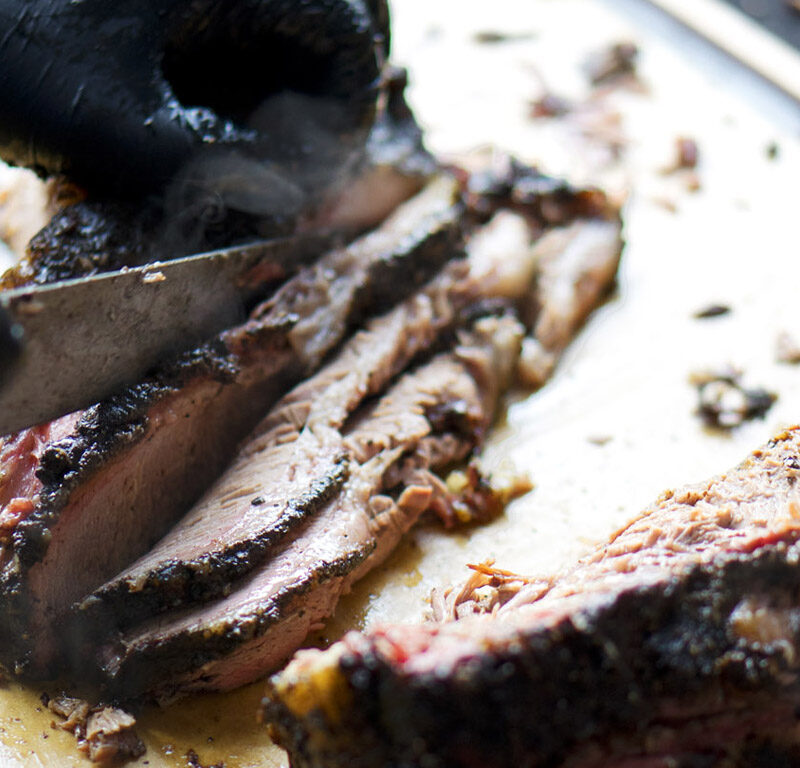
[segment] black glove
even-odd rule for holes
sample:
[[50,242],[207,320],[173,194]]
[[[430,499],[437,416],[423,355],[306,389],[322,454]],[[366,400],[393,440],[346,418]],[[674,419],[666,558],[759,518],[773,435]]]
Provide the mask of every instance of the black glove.
[[[225,157],[279,159],[284,167],[320,151],[319,136],[323,132],[321,159],[328,167],[347,160],[342,148],[361,143],[373,121],[381,66],[388,53],[388,13],[385,0],[0,0],[0,156],[9,163],[35,168],[40,174],[62,173],[91,190],[132,196],[159,191],[202,152],[224,151]],[[336,146],[335,158],[325,156]]]

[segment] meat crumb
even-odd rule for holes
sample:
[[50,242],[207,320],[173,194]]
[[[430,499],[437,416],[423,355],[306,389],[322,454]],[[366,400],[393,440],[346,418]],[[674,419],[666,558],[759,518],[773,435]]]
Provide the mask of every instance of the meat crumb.
[[652,197],[651,201],[668,212],[672,214],[677,213],[678,209],[676,202],[668,198],[664,197]]
[[776,341],[776,358],[778,362],[795,365],[800,363],[800,345],[792,335],[784,331],[779,334]]
[[697,167],[699,155],[698,145],[694,139],[687,137],[678,137],[676,140],[676,152],[675,169],[693,169]]
[[721,371],[706,371],[695,373],[690,376],[690,381],[698,390],[698,406],[697,413],[708,426],[727,430],[739,426],[745,421],[757,418],[763,418],[777,399],[777,395],[762,388],[746,388],[740,383],[741,372],[731,368],[727,368]]
[[65,731],[70,732],[79,737],[83,734],[89,714],[90,706],[85,700],[62,695],[55,698],[49,699],[47,706],[49,710],[63,719],[63,721],[57,724],[57,727]]
[[153,272],[148,272],[143,275],[141,279],[143,284],[153,284],[166,281],[166,278],[162,271],[155,271]]
[[616,81],[625,76],[636,76],[636,65],[639,54],[639,49],[635,43],[628,41],[623,41],[611,45],[592,54],[586,61],[584,67],[591,84],[596,86]]
[[478,44],[488,45],[532,39],[535,35],[531,32],[506,32],[495,30],[483,30],[473,34],[473,41]]
[[572,109],[571,103],[566,99],[551,92],[546,92],[539,98],[530,103],[529,116],[533,119],[560,117],[569,113]]
[[92,762],[108,765],[136,759],[145,753],[145,747],[134,730],[135,718],[125,711],[108,706],[92,713],[87,722],[85,738],[86,750]]
[[189,749],[185,756],[187,761],[187,765],[191,768],[225,768],[224,761],[210,765],[205,765],[201,762],[197,752],[193,749]]
[[731,313],[731,307],[725,304],[717,303],[713,303],[695,312],[692,316],[696,319],[707,319],[727,315]]
[[684,177],[684,184],[687,191],[693,193],[698,192],[702,187],[699,176],[693,171],[688,171]]
[[674,158],[669,164],[661,169],[661,174],[667,176],[683,172],[686,188],[690,191],[696,191],[700,189],[699,177],[694,172],[698,165],[699,159],[699,151],[697,143],[694,139],[687,137],[678,137],[675,142]]
[[120,764],[137,759],[145,753],[146,748],[134,730],[135,718],[129,713],[117,708],[100,705],[93,707],[85,700],[64,695],[52,699],[46,694],[42,694],[41,700],[51,711],[63,719],[55,727],[72,733],[78,741],[78,750],[86,754],[92,762],[107,766]]
[[513,471],[495,471],[490,475],[484,476],[476,462],[471,462],[465,470],[454,470],[445,479],[446,493],[435,496],[430,508],[440,519],[447,528],[462,525],[482,524],[497,518],[511,501],[532,490],[533,484],[526,474]]
[[535,338],[528,336],[523,340],[517,368],[518,379],[523,386],[530,389],[540,388],[550,377],[555,367],[557,360],[557,355],[547,349]]

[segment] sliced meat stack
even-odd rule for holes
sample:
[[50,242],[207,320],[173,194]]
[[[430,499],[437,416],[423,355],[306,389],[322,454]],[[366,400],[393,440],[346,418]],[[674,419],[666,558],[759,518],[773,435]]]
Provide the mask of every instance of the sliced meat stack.
[[[253,572],[228,595],[199,609],[170,614],[137,627],[101,650],[103,669],[118,691],[128,695],[147,690],[165,696],[177,689],[227,689],[241,685],[277,667],[296,649],[311,628],[330,615],[343,590],[387,555],[402,535],[429,506],[442,485],[429,473],[467,456],[491,422],[498,394],[513,369],[522,330],[515,320],[493,318],[477,323],[474,333],[463,336],[455,351],[438,356],[402,378],[373,405],[356,414],[354,424],[347,430],[315,415],[293,442],[285,443],[281,428],[260,442],[246,445],[252,481],[247,493],[278,492],[283,509],[301,511],[305,524],[293,532],[289,515],[282,545],[273,545],[268,558],[245,552],[240,556]],[[262,484],[258,469],[267,477],[276,466],[282,479],[276,485]],[[222,499],[231,497],[220,487],[216,507],[222,512]],[[290,486],[299,480],[300,492]],[[252,458],[259,453],[264,463]]]
[[[1,601],[9,620],[1,638],[3,658],[34,674],[57,662],[124,697],[146,694],[166,698],[191,690],[232,688],[278,667],[334,608],[341,594],[390,552],[404,532],[428,509],[451,515],[452,499],[436,472],[468,459],[489,429],[502,393],[513,377],[525,333],[542,325],[559,329],[536,342],[555,357],[591,309],[606,295],[620,257],[620,225],[617,211],[600,193],[560,187],[548,209],[545,190],[527,207],[494,189],[490,208],[478,212],[474,191],[460,202],[454,180],[442,177],[399,210],[379,229],[300,272],[254,312],[250,321],[105,404],[5,440],[7,478],[2,488]],[[550,291],[551,277],[566,269],[571,290]],[[377,315],[334,353],[343,337],[371,315]],[[562,246],[543,250],[558,223]]]
[[365,635],[352,633],[326,651],[302,651],[270,684],[264,710],[274,737],[290,750],[294,768],[349,766],[513,766],[622,767],[797,765],[797,706],[800,699],[800,510],[796,487],[800,477],[800,427],[781,433],[736,468],[707,482],[668,493],[571,570],[547,579],[529,580],[484,566],[462,591],[439,605],[441,615],[460,618],[418,626],[383,626]]
[[387,306],[418,286],[460,253],[462,210],[453,181],[439,180],[401,208],[379,228],[343,249],[331,252],[284,284],[271,299],[255,309],[249,321],[159,369],[153,376],[98,405],[6,439],[3,443],[3,476],[0,482],[0,603],[6,620],[1,630],[2,662],[44,671],[61,642],[48,632],[73,603],[109,578],[154,544],[230,461],[237,443],[249,432],[286,385],[313,370],[361,318]]

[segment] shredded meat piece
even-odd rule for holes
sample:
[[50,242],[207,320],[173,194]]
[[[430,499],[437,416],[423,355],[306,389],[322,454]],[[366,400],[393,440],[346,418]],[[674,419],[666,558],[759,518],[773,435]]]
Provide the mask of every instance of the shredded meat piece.
[[132,715],[121,709],[100,705],[93,707],[85,700],[64,695],[52,698],[43,693],[42,701],[52,712],[63,719],[57,727],[73,734],[78,741],[78,748],[87,755],[92,762],[106,766],[136,759],[145,753],[145,746],[134,730],[136,720]]
[[717,371],[704,371],[693,373],[689,380],[698,390],[698,414],[708,426],[724,429],[730,429],[741,425],[744,421],[756,418],[763,418],[777,399],[777,395],[762,388],[746,388],[741,384],[742,371],[730,367]]

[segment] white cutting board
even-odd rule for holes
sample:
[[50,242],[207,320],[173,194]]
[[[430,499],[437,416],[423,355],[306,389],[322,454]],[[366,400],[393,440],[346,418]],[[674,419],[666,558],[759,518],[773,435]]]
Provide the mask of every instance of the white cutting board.
[[[416,621],[424,617],[431,588],[466,579],[465,563],[495,557],[499,566],[531,574],[560,567],[609,533],[664,489],[703,478],[731,466],[781,427],[800,420],[800,368],[776,364],[774,350],[777,333],[791,330],[800,341],[800,193],[796,184],[800,162],[800,112],[694,45],[669,35],[669,24],[636,28],[636,2],[601,3],[596,0],[395,0],[393,59],[411,69],[410,97],[434,152],[455,156],[491,145],[507,148],[553,172],[633,191],[625,213],[627,241],[617,297],[600,310],[572,345],[552,381],[541,392],[516,400],[486,447],[487,466],[510,462],[529,472],[537,487],[493,524],[465,533],[445,533],[435,527],[416,530],[387,564],[361,583],[344,601],[317,643],[381,621]],[[136,765],[187,766],[186,751],[194,749],[205,766],[224,759],[226,768],[285,766],[286,755],[270,744],[255,719],[261,683],[232,694],[192,698],[165,710],[148,709],[139,722],[149,751]],[[631,144],[621,162],[611,164],[601,141],[584,139],[573,121],[530,121],[527,103],[540,95],[539,75],[558,93],[582,99],[588,89],[579,65],[588,51],[627,37],[642,45],[641,75],[649,94],[620,90],[607,98]],[[24,689],[12,684],[0,690],[0,766],[84,766],[70,736],[50,728],[52,716],[38,704],[42,686]],[[764,421],[753,422],[726,436],[706,432],[693,414],[695,393],[686,381],[691,370],[731,362],[746,369],[746,381],[777,391],[780,399]],[[689,193],[682,179],[662,176],[679,134],[696,138],[700,151],[700,191]],[[692,319],[693,312],[711,303],[730,304],[731,315],[704,321]],[[479,45],[473,36],[480,31],[512,32],[513,41]],[[779,147],[777,160],[767,159],[767,146],[774,141]]]

